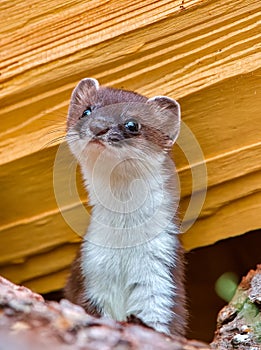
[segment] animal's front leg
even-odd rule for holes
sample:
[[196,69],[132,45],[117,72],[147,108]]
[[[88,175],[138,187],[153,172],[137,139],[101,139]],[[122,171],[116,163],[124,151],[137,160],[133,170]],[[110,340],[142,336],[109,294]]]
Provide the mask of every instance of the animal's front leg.
[[148,284],[149,283],[140,284],[136,284],[131,293],[129,298],[127,314],[131,321],[132,315],[137,318],[141,320],[141,324],[142,322],[158,331],[163,333],[170,334],[170,325],[174,315],[172,310],[173,306],[173,291],[169,280],[168,284],[165,280],[165,288],[162,287],[160,281],[154,283]]

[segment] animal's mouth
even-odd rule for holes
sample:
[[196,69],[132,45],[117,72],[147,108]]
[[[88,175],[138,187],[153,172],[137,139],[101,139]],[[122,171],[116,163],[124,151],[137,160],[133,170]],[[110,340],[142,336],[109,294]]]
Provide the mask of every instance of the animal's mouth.
[[103,149],[106,147],[106,142],[103,141],[103,140],[96,138],[94,138],[90,140],[88,144],[94,146],[98,148]]
[[89,142],[93,144],[103,145],[104,147],[104,144],[101,139],[94,138],[89,141]]
[[117,138],[117,134],[116,136],[105,137],[99,138],[101,137],[95,137],[89,141],[89,143],[104,147],[109,146],[117,147],[121,147],[122,145],[123,140],[118,137]]

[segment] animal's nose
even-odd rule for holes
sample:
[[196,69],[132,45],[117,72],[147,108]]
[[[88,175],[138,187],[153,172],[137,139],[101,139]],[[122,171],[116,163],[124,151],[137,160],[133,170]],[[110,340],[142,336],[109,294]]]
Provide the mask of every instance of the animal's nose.
[[109,128],[103,120],[94,120],[89,126],[90,130],[93,134],[95,136],[101,136],[106,134],[109,130]]
[[98,129],[97,127],[96,131],[95,136],[101,136],[105,134],[109,131],[109,128]]

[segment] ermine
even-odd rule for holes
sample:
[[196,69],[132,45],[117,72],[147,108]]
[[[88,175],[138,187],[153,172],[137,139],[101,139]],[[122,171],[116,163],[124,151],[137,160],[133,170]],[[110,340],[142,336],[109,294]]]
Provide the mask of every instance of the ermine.
[[84,307],[86,311],[94,315],[109,317],[119,321],[126,321],[134,316],[157,331],[169,334],[184,335],[186,324],[185,295],[183,281],[184,274],[183,261],[183,252],[179,239],[179,224],[177,213],[179,194],[175,168],[170,158],[169,153],[179,133],[180,125],[180,106],[174,99],[163,96],[148,98],[134,92],[101,86],[96,79],[87,78],[80,81],[72,93],[67,122],[67,141],[73,154],[79,162],[86,187],[89,194],[89,203],[92,207],[90,224],[77,256],[72,265],[71,272],[65,288],[65,296],[71,301]]

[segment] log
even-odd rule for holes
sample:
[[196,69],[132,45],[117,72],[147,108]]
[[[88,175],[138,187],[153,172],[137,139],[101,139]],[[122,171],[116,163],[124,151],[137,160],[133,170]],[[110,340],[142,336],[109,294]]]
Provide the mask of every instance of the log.
[[97,318],[89,315],[80,307],[75,305],[64,299],[59,302],[45,301],[41,295],[34,293],[26,287],[16,285],[0,276],[0,343],[2,347],[14,350],[34,349],[39,350],[44,348],[62,350],[66,349],[99,350],[108,349],[127,350],[145,350],[201,350],[206,349],[231,350],[235,349],[242,350],[257,350],[261,348],[261,265],[257,265],[257,269],[250,271],[242,280],[232,300],[219,312],[217,320],[217,328],[213,341],[210,345],[194,340],[189,340],[182,337],[168,336],[157,332],[143,324],[136,317],[130,318],[130,322],[117,322],[107,318]]
[[27,288],[15,285],[5,279],[0,277],[0,344],[4,349],[17,350],[31,349],[36,350],[45,349],[66,350],[64,349],[83,350],[107,350],[111,349],[120,350],[142,350],[146,349],[169,350],[197,350],[210,349],[207,345],[200,342],[189,340],[179,337],[171,337],[158,333],[151,329],[142,325],[127,323],[118,323],[112,320],[103,318],[99,319],[86,314],[84,310],[80,307],[75,305],[64,299],[60,303],[54,302],[45,302],[43,298],[38,294],[34,293]]

